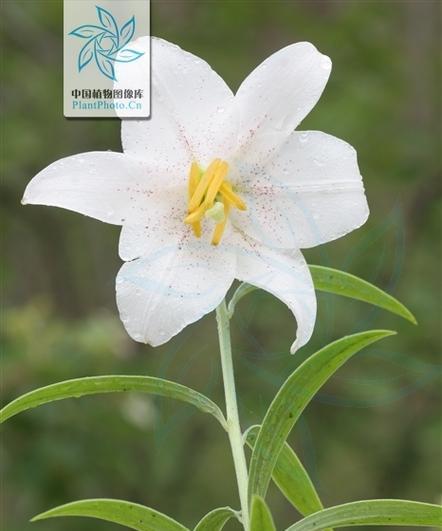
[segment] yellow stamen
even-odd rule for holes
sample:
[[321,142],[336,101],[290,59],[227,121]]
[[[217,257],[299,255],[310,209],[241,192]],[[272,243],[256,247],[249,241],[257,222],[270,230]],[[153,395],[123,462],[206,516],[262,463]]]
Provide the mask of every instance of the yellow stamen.
[[198,238],[200,238],[202,233],[202,229],[201,224],[199,221],[192,224],[192,228],[194,235]]
[[245,202],[235,193],[233,191],[230,184],[225,181],[220,188],[220,193],[224,198],[228,200],[230,204],[243,211],[247,209]]
[[192,224],[201,220],[203,217],[207,208],[206,207],[205,203],[202,203],[199,207],[187,216],[184,220],[184,222],[188,224]]
[[[188,190],[188,194],[189,202],[192,197],[198,184],[201,175],[201,171],[197,163],[193,162],[190,170],[189,177]],[[192,223],[192,227],[194,234],[197,238],[201,237],[202,231],[200,221],[195,221],[197,222]]]
[[207,207],[210,208],[219,190],[223,183],[225,177],[228,171],[228,165],[225,161],[221,161],[217,168],[216,172],[208,188],[206,196],[204,201]]
[[211,242],[214,245],[218,245],[222,238],[227,222],[229,211],[234,207],[240,210],[246,210],[246,203],[233,191],[231,183],[225,179],[229,170],[228,163],[220,159],[216,159],[211,162],[206,171],[201,170],[196,162],[192,162],[189,174],[188,191],[188,213],[184,220],[184,222],[192,226],[195,236],[200,237],[202,232],[201,220],[205,217],[209,220],[216,223]]
[[188,196],[189,200],[190,200],[198,184],[201,173],[200,169],[197,163],[193,162],[191,166],[189,174],[188,189]]
[[[206,195],[203,201],[199,207],[192,211],[189,204],[189,211],[191,212],[184,220],[185,223],[192,224],[201,220],[207,210],[211,208],[218,192],[228,171],[228,165],[225,161],[220,161],[208,186]],[[193,193],[192,200],[196,193],[196,192]]]
[[220,242],[224,232],[226,226],[228,215],[230,208],[230,204],[223,198],[225,216],[223,221],[217,224],[214,231],[212,238],[211,244],[215,246],[217,246]]
[[220,159],[215,159],[209,166],[206,171],[203,175],[198,184],[189,202],[188,208],[189,212],[193,212],[200,204],[204,196],[221,161]]

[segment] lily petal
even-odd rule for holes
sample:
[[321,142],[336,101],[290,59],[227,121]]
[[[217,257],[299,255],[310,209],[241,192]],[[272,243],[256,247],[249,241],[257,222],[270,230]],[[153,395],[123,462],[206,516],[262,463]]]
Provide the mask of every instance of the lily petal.
[[119,255],[125,261],[131,260],[152,254],[166,246],[175,245],[192,232],[190,226],[183,222],[183,217],[187,211],[186,192],[180,188],[174,188],[166,191],[152,193],[150,200],[140,217],[135,220],[129,220],[123,224],[119,244]]
[[361,226],[367,219],[369,211],[362,181],[358,166],[356,151],[346,142],[322,132],[311,131],[309,132],[294,132],[277,153],[265,166],[260,168],[248,166],[244,164],[240,165],[239,172],[243,177],[238,184],[242,191],[241,196],[248,205],[248,211],[239,213],[232,212],[232,221],[238,228],[267,245],[284,248],[308,248],[336,239]]
[[266,160],[288,137],[315,105],[324,90],[331,71],[331,60],[320,52],[309,42],[301,42],[286,47],[273,54],[257,67],[242,83],[235,97],[235,104],[240,117],[239,122],[238,157],[249,163]]
[[291,346],[290,352],[294,354],[297,350],[308,342],[312,335],[315,323],[317,306],[315,292],[309,269],[301,252],[297,251],[286,252],[268,248],[251,239],[237,236],[238,245],[237,249],[236,278],[265,290],[284,302],[295,316],[297,323],[296,341]]
[[58,160],[41,171],[31,180],[26,189],[22,200],[22,204],[36,204],[60,207],[86,215],[108,223],[120,225],[127,219],[137,218],[146,207],[147,202],[154,189],[158,189],[162,179],[161,170],[146,165],[121,153],[109,152],[87,152]]
[[[227,120],[226,109],[230,108],[233,100],[233,94],[226,84],[211,68],[205,61],[162,39],[152,38],[151,44],[152,62],[152,114],[149,120],[122,120],[122,143],[125,152],[148,161],[161,162],[171,168],[169,179],[175,179],[179,182],[185,182],[191,161],[196,161],[204,167],[216,156],[226,158],[225,145],[232,142],[231,134],[229,142],[220,138],[220,131],[224,130],[221,124]],[[150,37],[143,37],[134,42],[136,49],[148,50]],[[135,68],[127,69],[127,75],[148,76],[149,72],[143,71],[143,64],[140,69]]]
[[118,274],[116,283],[117,301],[121,319],[129,335],[135,340],[157,346],[165,343],[187,326],[211,311],[221,302],[234,278],[235,255],[221,246],[217,248],[195,240],[190,234],[178,243],[167,245],[153,253],[123,265]]

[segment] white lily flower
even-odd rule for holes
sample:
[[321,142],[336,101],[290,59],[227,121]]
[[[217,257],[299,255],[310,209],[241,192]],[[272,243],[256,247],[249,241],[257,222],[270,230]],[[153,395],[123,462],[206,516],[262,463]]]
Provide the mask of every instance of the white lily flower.
[[[111,224],[122,225],[119,254],[125,262],[116,279],[117,303],[123,323],[133,339],[156,346],[166,342],[188,325],[211,311],[221,302],[235,278],[271,292],[289,307],[297,320],[297,336],[290,352],[305,344],[312,335],[316,314],[316,297],[308,267],[299,249],[312,247],[337,238],[362,225],[368,217],[368,207],[354,149],[344,141],[318,131],[299,132],[294,130],[319,99],[331,72],[331,60],[307,42],[290,45],[270,56],[245,79],[235,95],[206,62],[163,40],[152,38],[152,117],[148,120],[122,120],[122,152],[89,152],[65,158],[50,165],[35,176],[25,191],[23,203],[63,207]],[[117,77],[149,75],[141,68],[131,68],[120,62]],[[148,51],[149,37],[136,40],[130,46],[140,51]]]

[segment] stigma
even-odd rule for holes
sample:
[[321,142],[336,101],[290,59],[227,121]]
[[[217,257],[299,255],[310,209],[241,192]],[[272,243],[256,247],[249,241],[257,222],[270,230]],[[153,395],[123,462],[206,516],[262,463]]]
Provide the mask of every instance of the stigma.
[[191,225],[194,235],[199,238],[202,233],[202,221],[204,217],[215,221],[215,226],[211,241],[212,245],[218,245],[222,238],[226,225],[229,213],[232,208],[236,208],[240,210],[246,210],[246,205],[242,199],[235,193],[230,182],[226,179],[229,168],[228,163],[220,159],[214,159],[204,172],[195,161],[191,164],[188,181],[188,214],[184,221],[187,224]]

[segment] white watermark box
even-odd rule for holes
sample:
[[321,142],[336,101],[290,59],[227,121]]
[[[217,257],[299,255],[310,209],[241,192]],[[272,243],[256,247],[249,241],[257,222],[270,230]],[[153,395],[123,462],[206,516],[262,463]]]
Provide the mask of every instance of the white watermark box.
[[74,118],[136,117],[148,118],[150,114],[150,49],[137,47],[136,39],[150,34],[150,9],[149,0],[64,0],[64,116]]

